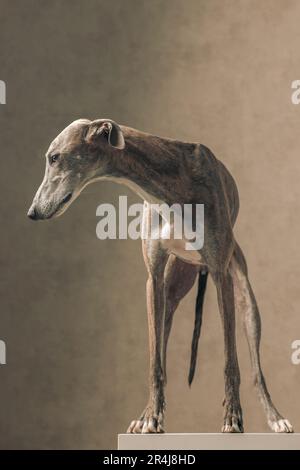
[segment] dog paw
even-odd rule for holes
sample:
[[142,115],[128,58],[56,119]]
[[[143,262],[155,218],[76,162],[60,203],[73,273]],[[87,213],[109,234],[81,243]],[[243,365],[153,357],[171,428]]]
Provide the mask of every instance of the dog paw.
[[222,433],[243,433],[244,431],[243,426],[242,411],[240,405],[232,406],[234,405],[225,405],[224,423],[222,429]]
[[163,413],[155,414],[151,408],[146,407],[146,408],[138,420],[133,420],[127,430],[127,433],[139,433],[143,434],[150,433],[164,433],[163,424]]
[[127,433],[145,434],[148,433],[164,433],[164,430],[162,426],[158,421],[156,418],[146,418],[142,420],[133,420],[130,424],[129,428],[127,429]]
[[272,430],[277,433],[294,433],[293,428],[291,424],[287,419],[282,418],[274,421],[269,421],[269,425]]
[[224,424],[222,428],[222,433],[242,433],[244,432],[242,423],[236,417],[232,417],[230,421],[225,423]]

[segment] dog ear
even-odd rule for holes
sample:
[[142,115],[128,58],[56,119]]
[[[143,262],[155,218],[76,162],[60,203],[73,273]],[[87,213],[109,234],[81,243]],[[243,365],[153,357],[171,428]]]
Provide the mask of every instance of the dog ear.
[[122,131],[120,127],[117,123],[112,120],[108,119],[99,119],[94,121],[90,124],[85,137],[85,140],[89,143],[95,142],[100,136],[105,136],[109,144],[114,147],[120,149],[124,149],[125,145],[124,137]]

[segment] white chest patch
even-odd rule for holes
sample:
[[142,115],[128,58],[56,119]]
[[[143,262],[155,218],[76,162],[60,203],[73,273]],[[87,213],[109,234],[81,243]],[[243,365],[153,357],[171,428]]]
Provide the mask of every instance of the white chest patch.
[[174,255],[186,262],[199,265],[202,261],[201,255],[199,251],[194,249],[189,249],[186,247],[191,247],[190,242],[183,236],[180,238],[175,238],[174,233],[174,226],[166,222],[165,222],[162,229],[161,234],[160,240],[162,247],[166,249],[169,253]]

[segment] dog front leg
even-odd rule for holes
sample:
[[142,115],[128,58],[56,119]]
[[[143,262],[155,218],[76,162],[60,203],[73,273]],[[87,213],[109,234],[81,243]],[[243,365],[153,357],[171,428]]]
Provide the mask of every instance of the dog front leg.
[[165,312],[164,303],[164,289],[163,274],[154,276],[150,272],[147,284],[147,303],[148,319],[149,335],[150,357],[149,392],[149,400],[145,409],[138,420],[132,421],[127,432],[132,433],[160,433],[164,432],[163,427],[165,401],[164,400],[164,385],[163,362],[163,348]]
[[239,394],[240,376],[236,346],[235,323],[235,309],[233,283],[231,273],[227,271],[226,273],[222,273],[214,276],[217,290],[219,307],[224,331],[225,355],[225,367],[224,371],[225,383],[224,416],[224,423],[221,431],[227,433],[243,432],[243,425],[242,412]]

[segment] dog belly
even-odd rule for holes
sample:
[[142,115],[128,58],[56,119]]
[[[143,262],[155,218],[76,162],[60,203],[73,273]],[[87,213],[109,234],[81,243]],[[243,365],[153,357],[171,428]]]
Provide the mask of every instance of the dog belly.
[[160,239],[161,245],[168,253],[173,254],[185,262],[197,265],[201,265],[203,261],[200,252],[197,250],[186,249],[190,242],[184,238],[179,239],[175,239],[173,235],[174,235],[174,231],[173,227],[168,224],[165,224],[162,231],[162,236]]
[[[202,259],[201,255],[198,250],[186,250],[185,245],[185,241],[179,240],[167,240],[168,243],[167,244],[166,248],[170,254],[173,254],[182,260],[188,263],[197,265],[201,265],[202,263]],[[166,242],[166,240],[163,240],[163,242]]]

